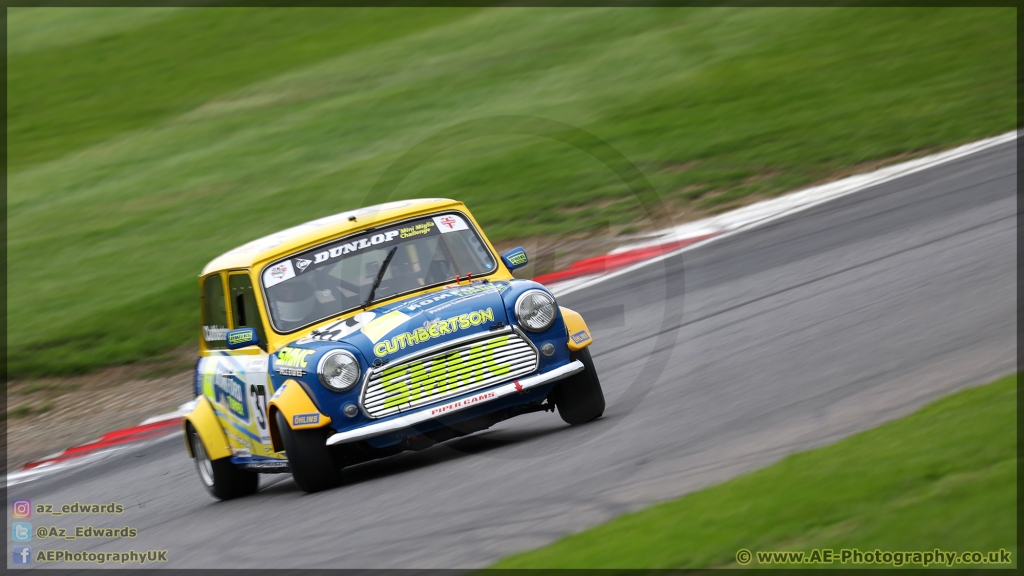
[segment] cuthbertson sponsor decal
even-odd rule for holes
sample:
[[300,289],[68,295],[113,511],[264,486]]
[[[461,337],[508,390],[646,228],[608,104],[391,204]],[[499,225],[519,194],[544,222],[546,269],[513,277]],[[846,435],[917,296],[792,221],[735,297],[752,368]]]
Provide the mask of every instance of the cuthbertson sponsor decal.
[[495,376],[499,377],[509,374],[512,362],[496,362],[494,358],[495,351],[507,345],[510,337],[506,335],[500,337],[477,343],[467,349],[404,364],[384,370],[381,377],[381,386],[386,393],[386,399],[381,409],[386,409],[438,395],[443,395],[475,384]]
[[376,356],[381,357],[428,341],[432,339],[456,332],[460,329],[465,329],[485,323],[495,321],[492,307],[485,310],[479,310],[431,323],[428,328],[418,328],[412,331],[399,334],[388,340],[383,340],[374,345],[374,352]]

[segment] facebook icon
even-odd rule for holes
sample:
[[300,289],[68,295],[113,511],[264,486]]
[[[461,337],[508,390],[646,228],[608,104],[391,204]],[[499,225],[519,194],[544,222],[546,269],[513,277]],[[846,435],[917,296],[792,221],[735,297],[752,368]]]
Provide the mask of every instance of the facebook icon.
[[32,563],[31,551],[31,547],[27,546],[13,546],[12,559],[13,564],[28,564]]

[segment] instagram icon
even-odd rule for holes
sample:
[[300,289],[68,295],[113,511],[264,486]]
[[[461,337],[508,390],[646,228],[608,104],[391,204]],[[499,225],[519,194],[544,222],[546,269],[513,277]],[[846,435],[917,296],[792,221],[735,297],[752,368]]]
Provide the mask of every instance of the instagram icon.
[[12,503],[12,517],[17,518],[30,518],[31,516],[32,509],[30,500],[14,500]]

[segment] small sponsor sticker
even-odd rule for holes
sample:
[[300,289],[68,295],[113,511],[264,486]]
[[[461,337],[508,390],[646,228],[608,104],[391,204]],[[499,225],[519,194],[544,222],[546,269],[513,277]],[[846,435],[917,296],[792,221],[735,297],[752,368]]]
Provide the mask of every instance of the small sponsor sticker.
[[229,345],[234,345],[243,344],[255,340],[255,330],[251,329],[240,329],[238,330],[230,331],[227,335]]
[[528,263],[528,259],[526,253],[522,250],[518,250],[507,255],[507,259],[514,265],[524,265]]
[[590,339],[589,334],[584,330],[582,330],[570,336],[573,342],[578,344],[586,341]]
[[276,366],[275,368],[278,373],[284,376],[299,377],[305,377],[306,371],[300,368],[297,368],[285,366]]
[[318,424],[320,419],[320,413],[311,413],[309,414],[297,414],[293,416],[292,423],[293,426],[316,424]]
[[295,273],[290,259],[267,268],[263,273],[263,282],[265,287],[270,287],[278,284],[284,281],[295,277]]
[[289,467],[286,461],[265,461],[260,461],[250,462],[242,464],[243,468],[256,470],[263,469],[280,469]]
[[471,396],[461,400],[442,405],[432,409],[430,413],[431,416],[459,409],[473,404],[490,400],[496,397],[495,392],[491,391]]
[[441,233],[445,233],[462,230],[468,230],[468,225],[460,216],[449,214],[441,216],[433,217],[434,221]]
[[300,272],[304,271],[307,266],[313,262],[307,259],[297,258],[295,261],[295,266]]

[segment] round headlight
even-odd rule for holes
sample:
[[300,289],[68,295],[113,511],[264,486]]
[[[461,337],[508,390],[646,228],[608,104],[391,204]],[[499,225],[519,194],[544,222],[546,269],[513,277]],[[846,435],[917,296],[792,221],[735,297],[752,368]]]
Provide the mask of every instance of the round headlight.
[[350,389],[358,380],[360,373],[358,361],[349,352],[342,350],[336,350],[327,353],[321,359],[318,366],[318,374],[322,384],[332,390],[341,391]]
[[531,290],[522,294],[518,299],[515,306],[515,314],[520,324],[526,329],[537,332],[545,330],[551,326],[555,319],[557,314],[554,300],[552,296],[542,290]]

